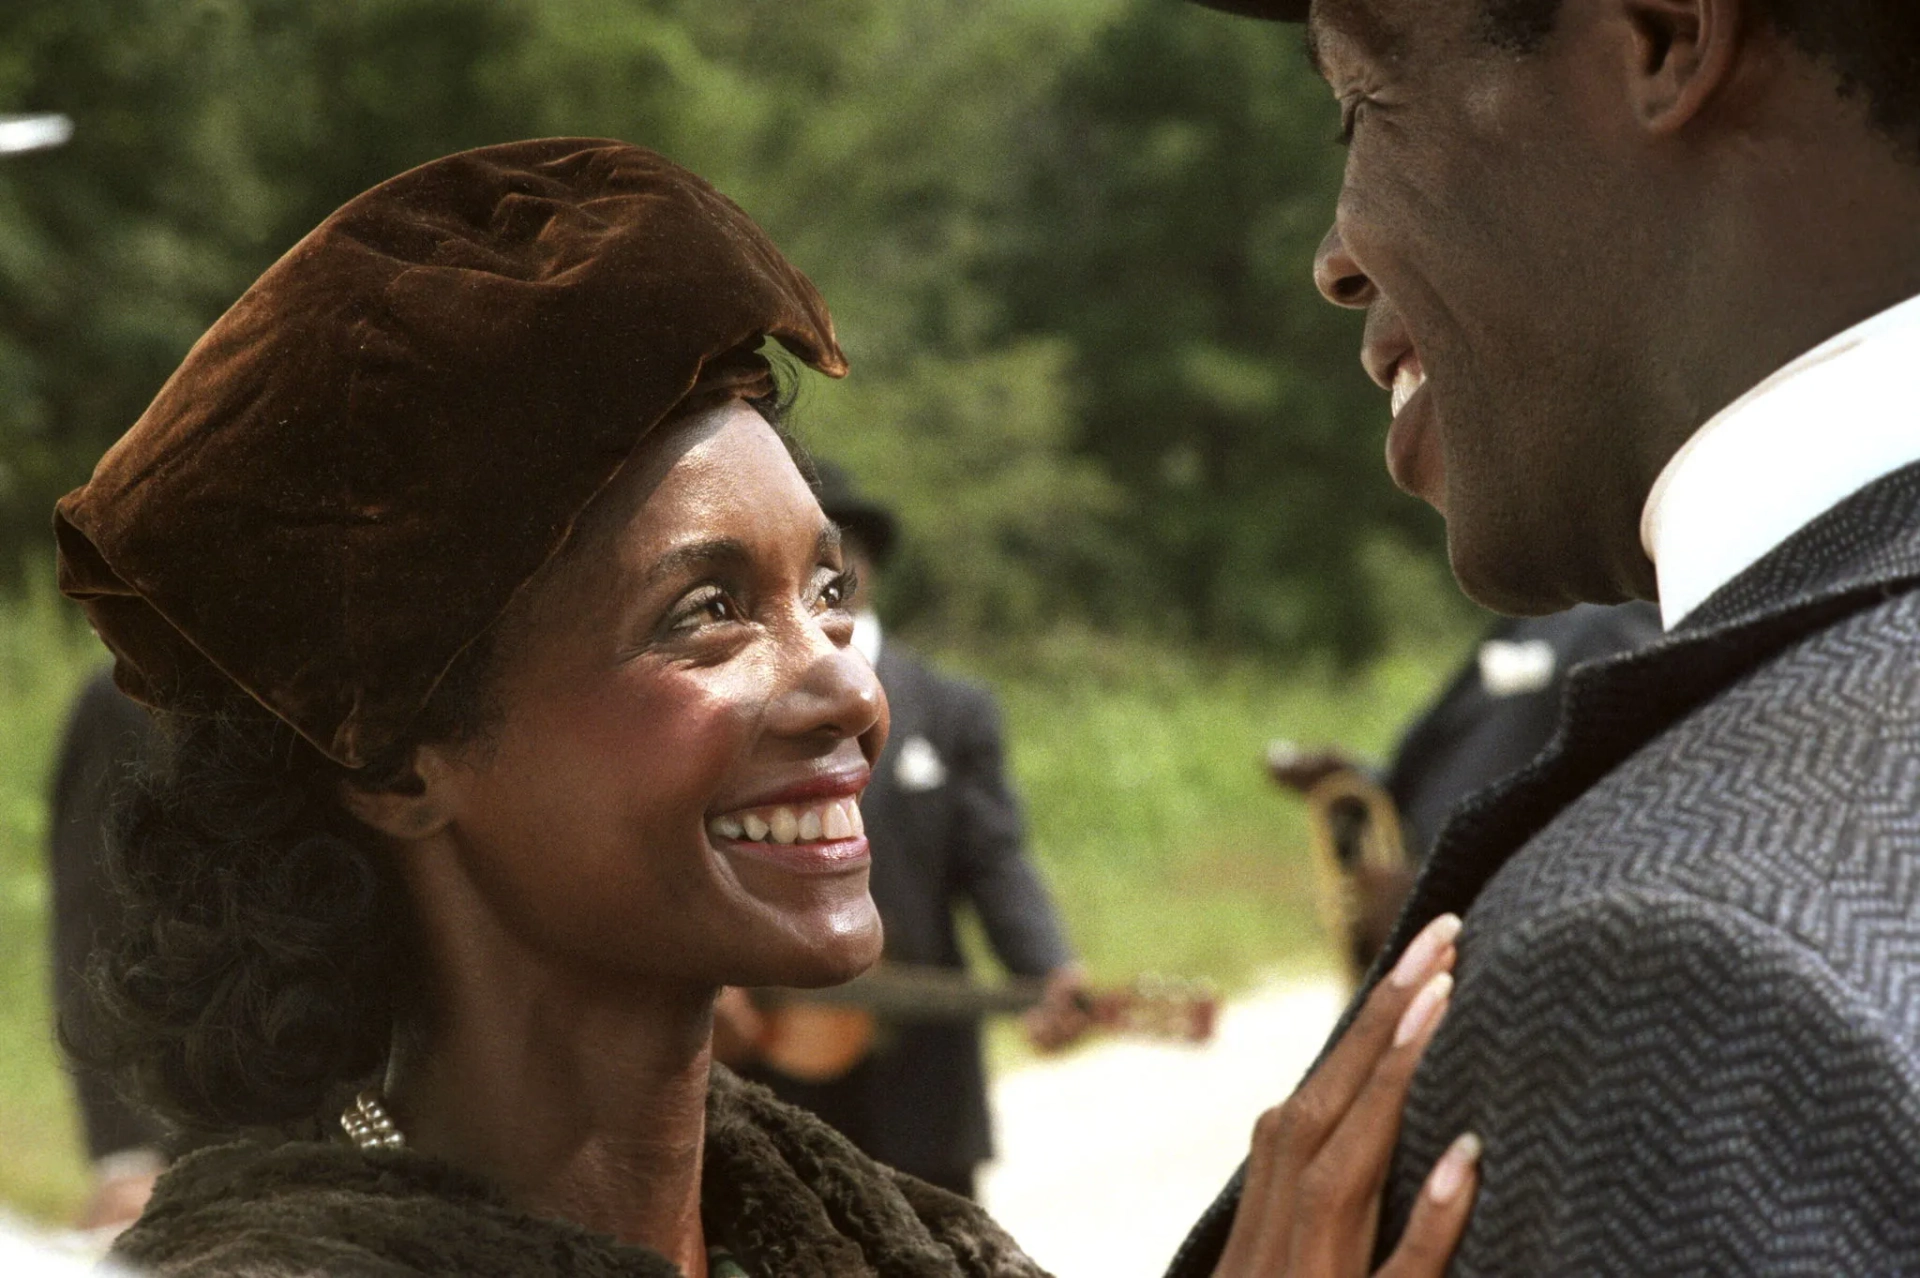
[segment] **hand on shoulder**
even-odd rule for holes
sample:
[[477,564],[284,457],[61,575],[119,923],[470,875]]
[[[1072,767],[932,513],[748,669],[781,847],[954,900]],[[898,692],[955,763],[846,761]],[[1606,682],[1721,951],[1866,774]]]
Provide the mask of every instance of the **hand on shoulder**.
[[[1408,948],[1395,970],[1379,983],[1340,1042],[1289,1100],[1262,1115],[1256,1126],[1244,1190],[1215,1278],[1330,1278],[1368,1273],[1378,1228],[1379,1205],[1414,1070],[1448,1006],[1460,919],[1448,914],[1433,921]],[[1464,1231],[1477,1185],[1478,1139],[1464,1134],[1434,1166],[1406,1231],[1376,1278],[1436,1278],[1444,1272]]]

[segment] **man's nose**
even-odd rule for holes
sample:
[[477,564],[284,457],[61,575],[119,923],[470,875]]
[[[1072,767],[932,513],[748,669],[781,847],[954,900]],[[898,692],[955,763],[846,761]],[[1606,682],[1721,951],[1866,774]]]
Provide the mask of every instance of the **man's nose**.
[[1376,299],[1377,292],[1371,280],[1348,253],[1336,224],[1329,229],[1316,254],[1314,264],[1314,278],[1317,288],[1326,299],[1337,306],[1352,308],[1366,308]]

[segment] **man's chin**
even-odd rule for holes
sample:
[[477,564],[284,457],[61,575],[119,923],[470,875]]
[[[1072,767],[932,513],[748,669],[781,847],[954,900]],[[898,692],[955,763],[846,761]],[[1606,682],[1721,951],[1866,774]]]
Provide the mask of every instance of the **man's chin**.
[[1614,589],[1581,582],[1580,566],[1552,554],[1542,539],[1518,533],[1483,533],[1461,517],[1448,518],[1448,551],[1453,574],[1463,593],[1474,602],[1497,613],[1519,617],[1542,616],[1560,612],[1583,602],[1621,602],[1626,596]]

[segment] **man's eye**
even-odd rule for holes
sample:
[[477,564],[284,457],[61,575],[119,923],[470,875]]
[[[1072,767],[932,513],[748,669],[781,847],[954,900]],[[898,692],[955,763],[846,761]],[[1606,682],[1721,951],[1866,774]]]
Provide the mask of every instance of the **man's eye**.
[[1352,142],[1356,128],[1368,103],[1364,97],[1358,95],[1340,100],[1340,126],[1336,140],[1339,145],[1346,146]]

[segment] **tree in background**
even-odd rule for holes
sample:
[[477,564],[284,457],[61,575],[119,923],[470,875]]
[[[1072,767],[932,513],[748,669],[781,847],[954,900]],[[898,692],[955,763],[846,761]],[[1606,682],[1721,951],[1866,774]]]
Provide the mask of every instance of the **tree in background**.
[[78,126],[71,147],[0,168],[0,572],[44,544],[49,506],[133,420],[192,341],[252,278],[343,199],[410,165],[467,146],[537,134],[613,135],[654,147],[711,178],[752,213],[830,298],[856,373],[803,399],[802,432],[899,503],[912,547],[894,580],[901,615],[961,636],[1023,635],[1069,615],[1131,630],[1262,648],[1362,655],[1381,632],[1369,555],[1385,540],[1426,546],[1433,534],[1387,486],[1378,459],[1384,404],[1356,372],[1354,329],[1310,296],[1305,271],[1338,178],[1324,138],[1332,113],[1284,35],[1157,0],[459,0],[10,0],[0,11],[0,110],[64,110]]
[[1124,596],[1156,600],[1169,625],[1192,635],[1267,648],[1325,647],[1352,659],[1378,643],[1388,608],[1375,566],[1383,537],[1438,555],[1438,522],[1390,487],[1380,459],[1388,404],[1357,368],[1359,323],[1328,308],[1311,289],[1308,270],[1338,189],[1341,157],[1328,143],[1336,121],[1324,85],[1305,68],[1296,28],[1242,22],[1159,0],[1134,0],[1063,73],[1042,126],[1024,138],[1025,197],[1015,206],[994,277],[1010,333],[1064,338],[1072,354],[1076,451],[1095,459],[1126,495],[1116,531],[1146,582],[1128,583]]
[[518,132],[525,115],[511,102],[501,109],[484,73],[489,60],[515,48],[522,32],[510,8],[467,0],[334,0],[322,6],[302,0],[10,0],[0,8],[0,109],[63,111],[77,123],[70,146],[0,167],[0,573],[18,566],[22,549],[47,541],[53,498],[83,480],[100,452],[132,423],[196,338],[259,272],[350,194],[427,157]]

